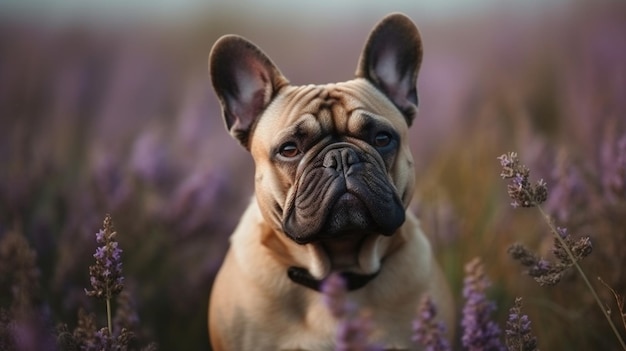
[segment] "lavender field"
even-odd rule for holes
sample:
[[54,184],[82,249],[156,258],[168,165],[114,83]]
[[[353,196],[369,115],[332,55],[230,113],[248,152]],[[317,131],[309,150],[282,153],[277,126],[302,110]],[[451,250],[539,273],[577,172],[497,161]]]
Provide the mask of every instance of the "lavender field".
[[[288,23],[218,12],[178,25],[144,23],[103,26],[85,22],[62,26],[4,18],[0,25],[0,350],[45,350],[72,349],[58,340],[78,327],[93,330],[83,322],[90,319],[99,329],[107,325],[105,303],[84,293],[91,289],[90,270],[106,214],[111,215],[122,251],[124,292],[113,304],[119,322],[134,331],[130,349],[151,349],[153,341],[160,350],[209,350],[206,314],[211,283],[228,246],[228,237],[253,192],[252,159],[226,131],[207,74],[207,58],[211,45],[221,34],[243,34],[265,50],[294,84],[321,83],[351,79],[368,30],[385,14],[295,28]],[[419,215],[458,300],[459,323],[453,349],[465,350],[461,342],[464,266],[478,256],[491,283],[486,296],[496,304],[493,320],[503,328],[517,297],[521,296],[540,350],[620,350],[620,344],[576,269],[565,271],[555,286],[540,286],[509,253],[509,246],[519,242],[542,258],[553,260],[553,236],[541,213],[532,208],[512,208],[498,156],[514,150],[530,169],[532,181],[544,179],[549,195],[541,207],[575,239],[588,235],[594,250],[580,263],[622,337],[626,338],[625,309],[599,277],[622,298],[626,298],[626,3],[618,1],[577,2],[547,11],[523,12],[497,11],[456,19],[438,20],[407,11],[423,33],[425,55],[419,78],[420,112],[410,132],[417,173],[417,190],[411,209]]]

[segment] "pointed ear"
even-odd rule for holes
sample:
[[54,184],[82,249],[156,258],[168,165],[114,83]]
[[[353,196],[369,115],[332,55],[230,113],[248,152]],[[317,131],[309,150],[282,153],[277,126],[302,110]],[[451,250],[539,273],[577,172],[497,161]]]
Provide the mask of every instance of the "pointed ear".
[[250,133],[258,118],[269,104],[278,91],[289,83],[268,57],[256,46],[242,37],[231,35],[220,37],[214,45],[209,56],[209,71],[213,86],[222,107],[224,120],[227,128],[233,137],[237,139],[243,146],[249,149],[249,139]]
[[358,77],[367,79],[388,97],[404,115],[410,126],[417,112],[418,99],[416,85],[416,81],[422,58],[422,46],[420,34],[413,22],[407,17],[401,14],[392,14],[385,17],[372,31],[366,43],[360,58],[356,74]]

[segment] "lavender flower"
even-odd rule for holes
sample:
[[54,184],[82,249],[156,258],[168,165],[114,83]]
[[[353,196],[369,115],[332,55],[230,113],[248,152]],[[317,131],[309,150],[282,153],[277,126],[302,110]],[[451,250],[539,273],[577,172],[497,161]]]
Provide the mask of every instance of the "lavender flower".
[[437,314],[436,307],[430,296],[426,295],[422,298],[418,311],[418,315],[413,324],[413,329],[414,333],[413,337],[413,341],[424,348],[424,351],[447,351],[452,350],[448,341],[445,337],[446,328],[444,323],[435,319]]
[[13,230],[3,233],[0,227],[0,350],[39,350],[43,351],[52,350],[52,337],[48,331],[49,325],[49,316],[40,299],[40,285],[39,280],[40,272],[36,265],[37,255],[35,250],[31,248],[28,241],[20,230]]
[[[93,290],[84,289],[88,296],[94,296],[106,300],[107,320],[107,327],[98,329],[95,314],[86,312],[81,309],[78,314],[78,324],[71,334],[67,325],[60,325],[57,329],[57,343],[60,349],[65,350],[99,351],[103,350],[120,351],[135,350],[132,346],[137,338],[135,334],[128,328],[137,327],[139,320],[135,310],[131,295],[127,290],[122,294],[124,283],[122,273],[121,250],[116,239],[117,234],[114,229],[111,216],[107,214],[104,221],[103,229],[96,234],[96,242],[102,245],[97,248],[94,257],[96,261],[95,265],[89,267],[91,282]],[[116,332],[112,329],[111,306],[111,300],[114,296],[118,296],[118,308],[115,322]],[[157,349],[156,344],[152,343],[140,350],[145,351],[153,351]]]
[[534,278],[541,286],[546,285],[555,285],[561,280],[564,270],[554,266],[554,265],[545,259],[541,259],[530,250],[520,243],[516,243],[507,249],[512,258],[520,262],[523,266],[528,267],[525,273]]
[[57,345],[59,350],[68,351],[79,351],[79,345],[75,338],[69,330],[67,324],[59,324],[57,327]]
[[0,307],[0,350],[9,350],[16,349],[15,341],[13,335],[12,320],[11,316],[8,311]]
[[345,280],[338,274],[333,273],[325,279],[321,288],[322,296],[324,302],[332,314],[336,318],[343,318],[355,310],[354,308],[347,299],[347,289]]
[[530,170],[524,165],[520,164],[517,153],[513,152],[509,152],[498,157],[502,167],[502,171],[500,175],[503,179],[511,179],[508,189],[508,193],[513,201],[511,204],[514,208],[521,207],[532,207],[544,202],[547,198],[547,183],[542,178],[533,187],[529,180]]
[[140,320],[137,312],[135,299],[130,289],[127,287],[117,296],[117,308],[113,322],[113,326],[115,330],[121,330],[125,328],[131,330],[138,330],[140,326]]
[[[556,227],[556,231],[559,238],[555,237],[552,251],[558,262],[553,263],[545,259],[541,259],[529,249],[518,243],[513,244],[508,251],[512,258],[520,262],[523,266],[528,267],[527,274],[532,277],[541,285],[554,285],[558,283],[574,264],[586,257],[592,252],[592,245],[589,237],[582,237],[577,240],[572,239],[565,228]],[[573,255],[574,261],[567,252],[565,245]]]
[[567,222],[576,217],[581,218],[576,214],[580,211],[587,212],[590,204],[590,191],[592,191],[584,177],[580,168],[564,162],[566,161],[558,159],[555,168],[552,172],[551,178],[555,181],[551,187],[550,196],[545,205],[546,211],[551,214],[554,218],[560,222]]
[[[515,244],[509,248],[508,252],[523,265],[529,268],[527,273],[542,285],[553,285],[559,282],[565,272],[579,261],[590,254],[592,250],[591,242],[589,237],[583,237],[575,241],[571,238],[566,229],[554,226],[549,218],[549,223],[554,235],[554,245],[552,251],[559,262],[553,263],[539,258],[527,248],[520,244]],[[530,207],[537,206],[540,212],[545,213],[539,205],[547,199],[547,185],[542,179],[534,187],[530,186],[529,178],[530,170],[520,163],[516,153],[510,152],[499,157],[503,169],[501,175],[505,179],[512,179],[508,187],[509,196],[514,200],[513,207]]]
[[530,325],[531,323],[527,315],[521,314],[522,301],[522,297],[516,298],[514,306],[509,311],[509,317],[506,324],[505,337],[507,348],[511,351],[538,351],[536,338],[531,333]]
[[95,347],[93,346],[96,345],[96,335],[97,331],[96,318],[95,314],[91,313],[87,313],[84,309],[80,308],[78,312],[78,324],[74,330],[72,335],[76,343],[80,345],[85,348]]
[[60,350],[68,351],[89,350],[98,350],[97,328],[94,314],[88,313],[82,308],[78,310],[78,325],[71,332],[66,324],[61,324],[57,326],[57,345]]
[[[72,340],[66,337],[65,344],[60,345],[62,350],[100,351],[102,350],[113,351],[123,351],[136,350],[130,346],[135,338],[133,333],[126,329],[122,329],[117,337],[112,336],[108,328],[105,327],[98,330],[89,331],[91,332],[88,339],[76,339]],[[68,335],[66,325],[64,328],[66,336]]]
[[373,327],[370,315],[366,312],[359,313],[355,305],[350,302],[347,298],[347,290],[345,281],[338,273],[333,273],[326,278],[321,288],[322,298],[332,315],[339,320],[336,338],[336,351],[376,351],[381,349],[369,343],[369,336]]
[[89,267],[90,276],[90,280],[93,290],[89,291],[85,289],[87,296],[93,296],[106,300],[106,306],[108,331],[112,333],[111,303],[111,299],[122,291],[124,279],[122,272],[121,250],[115,238],[117,234],[114,229],[111,216],[107,213],[103,225],[103,229],[96,233],[96,241],[103,246],[97,247],[96,252],[93,256],[96,260],[96,264]]
[[463,329],[462,344],[470,351],[480,351],[505,350],[500,340],[501,331],[497,324],[490,320],[490,314],[495,311],[495,304],[487,299],[485,295],[485,290],[491,285],[484,272],[484,268],[479,258],[476,258],[465,265],[465,275],[463,291],[463,295],[465,299],[465,304],[462,311],[463,317],[461,323]]
[[[559,260],[561,264],[567,267],[571,267],[574,263],[579,261],[588,256],[592,251],[592,244],[588,236],[582,237],[575,241],[567,232],[566,228],[557,227],[556,230],[562,240],[554,239],[554,247],[552,251]],[[570,250],[573,255],[571,258],[567,252],[566,247]]]
[[117,335],[112,335],[107,327],[97,329],[95,314],[86,312],[80,308],[78,315],[78,324],[71,333],[66,324],[62,324],[57,327],[57,345],[60,350],[69,351],[100,351],[104,350],[111,351],[131,351],[135,350],[148,351],[156,351],[157,347],[154,342],[140,349],[136,347],[137,341],[136,335],[127,328],[121,328]]
[[[622,338],[594,287],[591,284],[578,262],[590,254],[592,250],[592,245],[589,237],[583,237],[575,241],[571,238],[566,229],[556,226],[540,205],[547,198],[547,189],[545,182],[541,181],[534,187],[530,187],[528,180],[529,170],[524,166],[519,164],[516,153],[509,153],[499,157],[503,169],[501,176],[506,179],[514,178],[508,189],[509,194],[514,201],[513,205],[520,204],[525,207],[536,207],[545,219],[553,234],[554,244],[552,251],[558,260],[554,265],[539,259],[529,250],[518,244],[514,245],[509,251],[515,258],[520,260],[524,265],[531,266],[530,273],[538,275],[534,278],[541,284],[556,284],[570,267],[575,266],[598,306],[604,315],[613,332],[623,349],[626,350],[626,344]],[[626,141],[624,145],[626,150]]]
[[5,299],[11,302],[11,307],[12,313],[22,312],[33,307],[40,289],[39,282],[40,272],[36,265],[37,255],[21,232],[17,231],[9,231],[1,237],[0,244],[0,284],[3,288],[0,292],[0,299]]
[[377,351],[382,349],[370,344],[368,340],[373,327],[371,318],[367,313],[344,319],[339,323],[337,334],[335,350],[338,351]]
[[99,350],[113,350],[113,343],[114,341],[110,333],[109,329],[105,328],[102,328],[95,333],[95,344],[93,349],[94,351]]
[[602,155],[602,168],[603,174],[601,179],[605,194],[609,201],[616,202],[620,199],[623,199],[626,194],[626,134],[624,134],[615,142],[613,137],[608,139],[611,141],[604,145]]
[[121,255],[122,251],[119,247],[111,218],[108,213],[104,219],[103,229],[96,233],[96,239],[97,243],[103,245],[96,248],[96,252],[93,256],[96,260],[95,265],[89,266],[90,280],[93,290],[85,290],[86,294],[90,296],[109,300],[121,292],[123,288],[124,277],[122,275],[122,264]]

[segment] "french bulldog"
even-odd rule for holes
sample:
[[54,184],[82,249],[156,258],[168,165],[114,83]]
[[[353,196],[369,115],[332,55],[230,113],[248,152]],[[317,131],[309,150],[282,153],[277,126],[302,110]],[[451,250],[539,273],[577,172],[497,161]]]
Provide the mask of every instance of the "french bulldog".
[[407,134],[416,116],[418,103],[416,82],[422,58],[422,45],[419,31],[410,19],[401,14],[391,14],[380,21],[371,32],[359,59],[355,79],[345,82],[318,85],[292,86],[268,56],[246,39],[233,35],[224,36],[215,43],[209,57],[210,78],[221,105],[225,124],[231,135],[252,154],[255,165],[255,195],[230,239],[230,247],[212,288],[208,317],[211,343],[214,350],[334,350],[338,323],[324,303],[321,288],[330,274],[339,274],[345,280],[348,299],[369,312],[373,326],[369,341],[390,350],[413,350],[419,348],[411,342],[412,326],[420,300],[426,293],[436,301],[440,316],[452,327],[452,300],[448,287],[418,220],[407,208],[413,196],[415,181],[414,165]]

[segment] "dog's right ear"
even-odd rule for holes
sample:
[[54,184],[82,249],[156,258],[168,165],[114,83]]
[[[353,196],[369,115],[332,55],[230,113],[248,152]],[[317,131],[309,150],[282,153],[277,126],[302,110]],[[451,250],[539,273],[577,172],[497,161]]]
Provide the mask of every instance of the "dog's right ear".
[[287,80],[267,56],[256,46],[244,38],[234,35],[228,35],[220,38],[214,45],[209,56],[209,71],[214,89],[222,106],[224,120],[227,128],[231,134],[235,138],[245,147],[249,150],[249,136],[255,122],[269,104],[277,92],[284,86],[288,84]]

